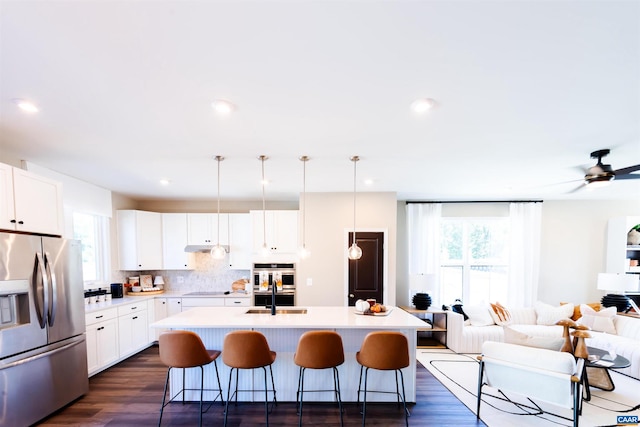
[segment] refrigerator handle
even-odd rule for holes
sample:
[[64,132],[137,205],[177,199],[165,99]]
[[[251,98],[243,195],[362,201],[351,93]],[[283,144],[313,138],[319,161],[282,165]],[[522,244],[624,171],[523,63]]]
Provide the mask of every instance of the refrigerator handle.
[[45,267],[51,288],[50,303],[48,307],[48,320],[49,326],[53,326],[54,324],[56,314],[58,305],[57,302],[58,297],[56,275],[52,270],[50,265],[48,253],[45,253],[44,262],[45,260]]
[[[46,327],[46,313],[49,303],[49,284],[45,269],[43,258],[41,253],[37,251],[33,275],[34,285],[34,302],[36,307],[36,311],[39,316],[39,323],[41,328]],[[42,294],[43,296],[41,301],[39,297]]]

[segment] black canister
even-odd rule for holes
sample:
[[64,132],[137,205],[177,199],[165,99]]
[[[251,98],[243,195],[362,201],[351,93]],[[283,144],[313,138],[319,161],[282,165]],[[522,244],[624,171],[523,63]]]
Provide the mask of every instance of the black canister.
[[123,284],[121,283],[113,283],[109,286],[111,286],[111,290],[112,298],[123,298]]

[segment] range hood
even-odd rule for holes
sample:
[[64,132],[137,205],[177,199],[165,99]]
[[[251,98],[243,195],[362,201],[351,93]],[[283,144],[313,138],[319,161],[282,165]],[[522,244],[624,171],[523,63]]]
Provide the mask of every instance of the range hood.
[[[203,244],[201,245],[189,245],[185,246],[184,251],[187,252],[201,252],[206,253],[211,251],[211,249],[216,245],[212,244]],[[229,253],[229,246],[227,245],[221,245],[225,250],[226,253]]]

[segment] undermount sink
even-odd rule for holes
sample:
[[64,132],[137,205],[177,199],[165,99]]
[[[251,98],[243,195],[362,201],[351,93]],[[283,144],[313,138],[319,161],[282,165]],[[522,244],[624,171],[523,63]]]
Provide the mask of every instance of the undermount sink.
[[[276,309],[276,314],[304,314],[308,313],[306,308],[301,308],[303,309]],[[246,314],[271,314],[271,309],[250,309],[248,310],[247,310]]]

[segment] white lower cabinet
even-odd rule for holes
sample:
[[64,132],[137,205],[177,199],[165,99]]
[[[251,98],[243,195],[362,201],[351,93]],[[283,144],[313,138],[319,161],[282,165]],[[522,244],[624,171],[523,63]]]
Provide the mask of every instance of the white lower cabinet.
[[[168,307],[167,298],[157,298],[149,300],[148,304],[149,312],[149,324],[158,321],[167,317],[168,315]],[[158,340],[161,333],[168,329],[162,329],[149,327],[149,341],[150,343]]]
[[201,297],[196,298],[182,298],[182,310],[186,310],[190,308],[198,307],[225,306],[225,298],[217,298]]
[[119,354],[121,358],[128,356],[148,346],[148,334],[147,305],[147,301],[142,302],[119,307],[118,308]]
[[167,298],[167,315],[170,316],[180,313],[182,310],[182,299],[180,298]]
[[88,373],[90,376],[113,364],[119,360],[118,333],[118,321],[117,317],[118,313],[116,308],[113,308],[92,313],[86,314],[86,339],[87,351]]

